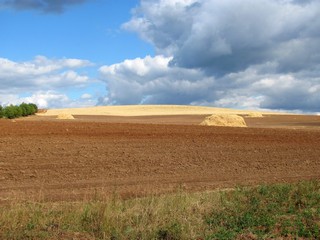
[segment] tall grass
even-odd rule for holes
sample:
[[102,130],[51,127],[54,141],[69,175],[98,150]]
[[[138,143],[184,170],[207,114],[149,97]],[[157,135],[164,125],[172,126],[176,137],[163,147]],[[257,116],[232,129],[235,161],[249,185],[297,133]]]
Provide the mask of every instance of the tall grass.
[[320,239],[320,181],[306,181],[294,184],[281,184],[248,188],[238,188],[228,191],[197,193],[188,193],[180,191],[175,194],[123,200],[115,195],[108,200],[71,203],[64,202],[60,203],[18,203],[0,207],[0,239],[254,239],[281,238],[294,239],[298,238],[315,239]]

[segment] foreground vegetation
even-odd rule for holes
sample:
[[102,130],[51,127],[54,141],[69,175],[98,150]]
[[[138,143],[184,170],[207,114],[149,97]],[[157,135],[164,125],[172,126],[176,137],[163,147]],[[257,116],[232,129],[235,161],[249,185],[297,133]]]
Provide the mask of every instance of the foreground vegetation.
[[36,104],[31,103],[27,104],[28,103],[23,103],[19,105],[11,105],[4,107],[3,108],[0,104],[0,118],[5,118],[12,119],[26,116],[33,115],[38,111],[38,108]]
[[306,181],[294,184],[281,184],[249,188],[241,187],[229,191],[198,193],[188,193],[181,191],[173,195],[159,196],[122,200],[115,196],[107,200],[102,201],[100,197],[89,202],[67,203],[16,203],[9,206],[0,206],[0,239],[268,239],[272,238],[291,239],[320,239],[320,181]]

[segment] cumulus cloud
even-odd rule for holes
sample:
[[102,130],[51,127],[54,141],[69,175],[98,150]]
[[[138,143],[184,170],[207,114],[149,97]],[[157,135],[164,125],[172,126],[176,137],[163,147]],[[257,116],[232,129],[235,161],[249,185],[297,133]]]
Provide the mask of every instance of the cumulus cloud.
[[110,104],[114,105],[131,104],[180,104],[203,105],[211,105],[219,107],[226,107],[244,109],[270,109],[312,112],[319,112],[320,93],[320,77],[312,75],[307,79],[300,76],[300,73],[279,74],[274,72],[276,65],[271,63],[251,66],[243,71],[229,73],[221,77],[208,76],[205,72],[200,69],[191,69],[176,67],[169,64],[172,58],[161,56],[152,57],[148,56],[143,59],[139,58],[108,66],[104,66],[100,68],[101,78],[107,85],[107,89],[108,93],[105,97],[101,97],[98,104],[103,105]]
[[233,73],[227,75],[220,79],[219,81],[232,83],[225,87],[224,95],[214,101],[213,104],[217,106],[222,106],[244,108],[288,110],[292,111],[317,112],[319,111],[320,90],[319,86],[320,82],[320,77],[311,77],[307,78],[306,75],[300,76],[302,75],[294,73],[280,74],[267,72],[265,68],[269,69],[271,66],[253,66],[241,72]]
[[52,91],[41,91],[37,92],[28,97],[18,99],[21,100],[19,101],[23,100],[26,102],[31,102],[37,104],[38,107],[39,105],[39,108],[48,108],[49,106],[53,108],[59,108],[59,107],[64,105],[68,105],[71,101],[67,95],[59,93]]
[[155,103],[170,103],[213,104],[223,106],[243,108],[263,108],[293,110],[320,111],[319,101],[320,49],[320,2],[315,0],[302,1],[298,0],[245,0],[241,1],[235,0],[216,1],[212,0],[141,0],[140,4],[133,12],[132,20],[122,25],[124,29],[138,33],[140,37],[153,45],[158,56],[151,58],[127,60],[118,64],[102,67],[100,71],[108,86],[108,93],[105,101],[117,104],[150,102]]
[[95,105],[96,100],[91,97],[81,98],[76,99],[72,99],[66,94],[51,90],[46,91],[36,91],[31,95],[26,97],[22,97],[16,94],[4,94],[0,95],[0,101],[1,105],[7,105],[11,104],[18,105],[23,102],[28,103],[35,103],[38,107],[43,109],[52,108],[61,108],[86,107]]
[[5,7],[13,8],[17,10],[35,10],[48,13],[60,13],[64,11],[66,7],[83,3],[90,0],[66,0],[68,1],[62,0],[1,0],[0,5],[0,6]]
[[[43,56],[37,56],[36,58],[30,61],[22,62],[17,62],[4,58],[0,58],[0,82],[1,86],[0,91],[0,105],[15,104],[23,102],[33,102],[44,108],[51,107],[76,106],[76,103],[65,94],[60,92],[71,92],[76,89],[85,88],[92,80],[88,75],[79,73],[79,69],[80,69],[92,66],[92,63],[86,60],[76,59],[49,59]],[[88,104],[94,105],[92,98],[87,95],[86,99],[79,98],[78,106],[82,106]]]
[[196,100],[209,98],[212,93],[207,90],[209,89],[213,90],[215,82],[214,78],[207,77],[201,72],[197,70],[178,68],[172,68],[167,65],[171,59],[163,56],[159,56],[153,57],[148,56],[143,59],[139,58],[131,60],[127,60],[122,63],[116,64],[109,66],[104,66],[100,68],[101,78],[107,83],[108,95],[104,98],[100,98],[100,104],[157,104],[155,103],[169,104],[173,103],[180,104],[188,104]]
[[[122,26],[126,29],[137,32],[143,38],[152,43],[160,54],[166,54],[173,57],[171,64],[176,66],[190,68],[202,68],[215,75],[228,73],[245,69],[253,64],[259,64],[269,61],[278,63],[278,72],[298,71],[307,67],[311,68],[315,63],[320,61],[320,57],[317,53],[320,49],[319,38],[320,18],[320,1],[314,1],[303,1],[277,0],[263,0],[259,1],[251,0],[240,1],[236,0],[216,1],[212,0],[166,1],[142,0],[132,19]],[[299,56],[309,56],[303,61],[299,61]],[[299,64],[296,62],[304,62]]]
[[89,61],[77,59],[59,59],[55,60],[49,59],[43,56],[37,56],[34,60],[25,62],[15,62],[4,58],[0,58],[0,78],[1,86],[0,93],[7,93],[19,91],[30,91],[40,89],[46,90],[57,88],[64,88],[70,86],[80,86],[87,83],[89,81],[89,77],[85,75],[81,75],[74,70],[92,65]]
[[301,109],[306,111],[313,112],[319,111],[320,94],[320,78],[310,79],[309,80],[296,78],[294,75],[280,75],[282,76],[275,77],[271,79],[269,78],[263,79],[255,83],[253,87],[260,92],[264,92],[265,97],[259,106],[267,108],[286,109],[292,110]]
[[82,107],[86,107],[95,105],[96,101],[96,100],[92,98],[92,96],[88,94],[83,94],[87,96],[84,98],[82,97],[74,99],[70,98],[68,95],[60,93],[55,91],[50,90],[48,91],[40,91],[36,92],[30,96],[28,97],[23,98],[19,98],[18,102],[29,102],[37,104],[40,108],[61,108],[61,107],[65,108]]

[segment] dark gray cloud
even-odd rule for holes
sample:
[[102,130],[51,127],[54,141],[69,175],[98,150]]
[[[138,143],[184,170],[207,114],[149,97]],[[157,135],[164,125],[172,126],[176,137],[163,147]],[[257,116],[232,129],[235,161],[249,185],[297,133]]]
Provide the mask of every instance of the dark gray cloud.
[[[142,0],[140,7],[136,10],[137,14],[133,16],[132,20],[124,25],[126,29],[138,32],[143,38],[152,43],[160,54],[173,55],[173,59],[170,65],[188,68],[198,68],[205,69],[209,74],[220,75],[245,69],[251,65],[272,61],[277,61],[279,65],[278,72],[294,72],[306,67],[311,67],[320,61],[319,53],[320,47],[319,41],[320,27],[320,1],[260,0],[246,0],[242,1],[234,0],[219,1],[209,0],[179,1],[158,1]],[[298,60],[297,56],[308,56],[303,65],[296,63]]]
[[83,3],[90,0],[1,0],[0,2],[0,6],[6,7],[13,8],[17,10],[35,10],[48,13],[60,13],[64,11],[66,7]]
[[314,1],[317,1],[315,0],[292,0],[292,3],[297,4],[304,5],[309,4]]
[[[153,45],[157,54],[170,58],[167,62],[166,68],[162,68],[162,75],[152,75],[153,67],[149,66],[150,73],[146,76],[130,70],[128,61],[117,64],[117,68],[111,69],[107,67],[101,69],[103,80],[107,82],[108,88],[107,102],[119,104],[126,103],[138,103],[152,101],[152,103],[181,103],[211,105],[226,107],[251,108],[261,108],[320,112],[319,98],[320,94],[320,1],[316,0],[227,0],[221,1],[209,0],[141,0],[140,4],[133,12],[132,20],[122,25],[124,29],[138,33],[140,37]],[[134,96],[125,100],[121,96]],[[131,59],[133,66],[137,61]],[[155,66],[157,61],[151,61]]]

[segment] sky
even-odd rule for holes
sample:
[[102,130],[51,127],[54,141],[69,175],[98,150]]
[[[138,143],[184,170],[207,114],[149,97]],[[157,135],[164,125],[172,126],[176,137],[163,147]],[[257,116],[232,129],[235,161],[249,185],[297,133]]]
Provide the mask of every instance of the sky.
[[310,113],[320,113],[320,1],[316,0],[141,0],[0,0],[0,104],[4,105],[31,102],[35,103],[41,108],[62,108],[104,105],[151,104],[179,104],[249,109],[261,109]]

